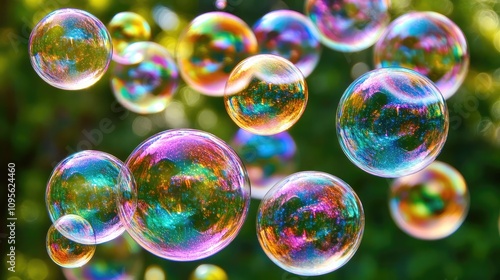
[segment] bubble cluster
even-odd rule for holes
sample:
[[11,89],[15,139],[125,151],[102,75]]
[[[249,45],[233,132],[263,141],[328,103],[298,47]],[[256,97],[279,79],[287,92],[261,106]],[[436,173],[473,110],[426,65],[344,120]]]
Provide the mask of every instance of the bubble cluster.
[[122,53],[123,59],[131,62],[126,64],[116,64],[113,69],[113,75],[111,80],[111,84],[113,92],[120,104],[131,111],[142,114],[149,114],[161,112],[165,109],[175,93],[179,83],[179,74],[175,62],[168,51],[159,44],[152,42],[139,42],[129,45]]
[[189,280],[226,280],[229,278],[228,277],[226,273],[223,269],[218,266],[210,264],[203,264],[199,266],[193,271],[193,272],[190,277]]
[[364,171],[380,177],[400,177],[414,173],[424,168],[432,162],[440,152],[446,140],[448,131],[448,112],[445,101],[439,91],[429,79],[411,70],[400,68],[383,68],[374,70],[363,75],[353,82],[344,93],[340,101],[337,111],[337,134],[343,151],[352,162]]
[[445,16],[434,12],[410,12],[398,18],[391,23],[374,48],[374,62],[376,67],[402,67],[414,70],[426,76],[434,82],[446,99],[452,96],[458,89],[464,80],[468,71],[469,61],[469,56],[467,44],[464,35],[458,26]]
[[196,260],[215,254],[234,239],[246,218],[250,201],[250,185],[244,166],[235,152],[223,141],[208,133],[190,129],[167,130],[151,137],[137,147],[128,158],[127,164],[136,179],[137,187],[137,208],[132,218],[124,219],[128,232],[143,248],[160,257],[173,260],[184,261]]
[[258,239],[264,251],[270,259],[283,269],[295,274],[310,276],[326,274],[335,270],[344,265],[352,257],[359,246],[362,238],[364,227],[364,213],[360,200],[350,186],[341,180],[329,174],[319,172],[307,171],[293,174],[280,181],[266,194],[259,207],[257,215],[257,233]]
[[374,44],[386,28],[389,22],[389,16],[388,11],[390,0],[345,0],[341,1],[323,0],[307,0],[305,6],[305,12],[316,26],[321,36],[321,42],[328,47],[334,50],[345,52],[356,52],[367,48]]
[[263,16],[252,28],[259,44],[259,52],[262,54],[274,54],[285,58],[296,65],[301,71],[305,77],[309,76],[318,63],[321,52],[321,45],[319,39],[319,35],[315,27],[307,17],[300,13],[290,10],[273,11]]
[[294,140],[288,132],[283,132],[269,136],[255,135],[240,128],[232,140],[232,146],[241,158],[247,170],[251,184],[251,197],[261,200],[264,196],[274,184],[295,171],[295,166],[296,146]]
[[465,180],[457,170],[447,164],[441,162],[435,161],[426,168],[417,173],[396,179],[393,183],[390,190],[390,200],[389,204],[391,214],[398,227],[410,235],[420,239],[440,239],[448,236],[455,232],[460,226],[464,220],[467,214],[469,206],[469,196]]
[[42,19],[32,30],[29,42],[29,54],[33,68],[44,81],[55,87],[67,90],[80,90],[91,86],[99,80],[105,73],[112,57],[112,45],[111,38],[103,23],[98,19],[85,11],[74,9],[61,9],[52,12]]
[[[118,214],[117,199],[119,194],[123,216],[131,216],[136,207],[136,190],[134,180],[130,172],[122,162],[113,156],[103,152],[87,150],[76,153],[64,159],[54,169],[47,184],[45,199],[50,218],[54,221],[65,215],[72,214],[82,217],[93,227],[94,235],[90,236],[92,243],[103,243],[119,236],[125,230]],[[90,241],[84,240],[80,243],[86,244]]]
[[63,273],[67,280],[81,280],[134,279],[138,279],[140,273],[143,269],[142,249],[126,232],[118,237],[108,242],[101,244],[96,247],[96,252],[90,261],[82,267],[74,268],[63,268]]
[[224,101],[227,112],[233,121],[240,127],[252,133],[262,135],[271,135],[287,130],[297,122],[302,115],[306,107],[308,96],[307,84],[299,69],[286,59],[273,55],[262,54],[248,58],[239,63],[230,74],[225,90]]
[[122,62],[120,57],[125,48],[131,44],[136,42],[147,41],[150,39],[151,33],[151,29],[147,21],[140,15],[133,12],[120,12],[112,18],[108,25],[108,29],[111,35],[114,53],[113,54],[113,61]]
[[231,71],[239,62],[251,55],[257,53],[258,47],[257,41],[252,31],[245,22],[233,15],[223,12],[209,12],[196,17],[188,26],[180,36],[178,42],[176,56],[180,72],[184,81],[196,90],[204,94],[215,96],[222,96],[224,93],[224,87]]
[[86,264],[92,257],[95,251],[95,233],[90,223],[83,218],[77,215],[70,214],[62,216],[54,222],[49,229],[47,234],[46,241],[47,252],[49,256],[54,262],[60,266],[69,268],[80,267]]

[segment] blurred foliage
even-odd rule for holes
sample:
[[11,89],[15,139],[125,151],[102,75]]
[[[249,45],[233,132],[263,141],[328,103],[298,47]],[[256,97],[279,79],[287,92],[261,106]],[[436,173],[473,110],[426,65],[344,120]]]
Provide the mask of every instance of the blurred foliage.
[[[314,170],[327,172],[340,177],[355,189],[363,203],[366,216],[365,232],[360,248],[350,262],[335,272],[315,279],[500,279],[500,240],[499,233],[500,191],[499,181],[500,161],[500,2],[493,0],[414,0],[392,0],[392,18],[412,10],[433,10],[447,15],[464,31],[470,47],[471,65],[467,79],[457,94],[448,101],[451,122],[448,140],[438,159],[454,166],[464,175],[470,189],[471,205],[468,217],[456,233],[442,240],[424,241],[412,238],[397,228],[390,217],[387,202],[389,180],[374,177],[356,168],[343,154],[338,143],[334,125],[335,113],[340,96],[353,80],[353,66],[372,67],[372,49],[352,54],[344,54],[324,48],[320,64],[307,80],[310,91],[309,104],[302,118],[290,131],[296,141],[300,155],[299,170]],[[127,111],[117,104],[110,90],[108,73],[100,82],[88,89],[75,92],[66,92],[52,87],[42,81],[31,67],[27,50],[29,34],[35,23],[52,10],[64,7],[85,9],[106,23],[119,11],[132,11],[141,14],[151,23],[155,39],[173,51],[178,30],[197,15],[215,9],[214,0],[147,0],[143,1],[107,0],[72,1],[68,0],[0,0],[0,137],[2,166],[6,175],[8,161],[16,164],[17,205],[16,214],[18,218],[16,232],[17,278],[10,278],[5,261],[6,239],[1,239],[2,253],[0,275],[9,279],[63,279],[61,269],[50,260],[45,249],[45,236],[50,224],[44,201],[45,184],[54,165],[71,153],[83,149],[95,149],[111,153],[124,160],[139,143],[154,133],[174,127],[188,127],[206,130],[229,142],[237,129],[227,116],[221,99],[201,95],[186,87],[180,89],[171,105],[161,114],[142,116]],[[230,279],[307,279],[282,271],[266,257],[258,243],[255,231],[255,216],[259,201],[252,200],[251,211],[238,237],[226,248],[214,256],[195,262],[176,262],[164,260],[144,251],[145,266],[137,278],[143,279],[147,266],[164,269],[167,279],[187,279],[192,271],[201,263],[213,263],[225,269]],[[227,11],[237,15],[251,25],[261,16],[273,9],[286,8],[303,11],[303,0],[276,1],[245,0],[228,0]],[[179,15],[179,28],[164,32],[154,21],[152,9],[162,4]],[[113,129],[110,133],[99,132],[99,123],[105,119],[111,120]],[[6,204],[2,194],[2,225],[6,220]],[[6,194],[6,183],[0,189]]]

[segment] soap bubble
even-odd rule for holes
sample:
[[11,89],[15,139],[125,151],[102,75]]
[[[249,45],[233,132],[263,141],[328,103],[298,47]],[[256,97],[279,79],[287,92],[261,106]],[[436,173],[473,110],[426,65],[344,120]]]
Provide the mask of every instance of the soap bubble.
[[229,278],[228,277],[226,273],[223,269],[218,266],[210,264],[203,264],[199,266],[193,271],[193,272],[190,277],[189,280],[226,280]]
[[264,251],[271,260],[285,270],[298,275],[311,276],[326,274],[339,268],[349,261],[359,246],[362,238],[364,227],[364,214],[361,202],[350,186],[341,180],[331,175],[321,172],[307,171],[293,174],[280,181],[269,191],[261,202],[257,215],[257,233],[258,239]]
[[113,17],[108,25],[108,29],[111,35],[114,50],[113,57],[114,61],[121,62],[120,56],[127,46],[135,42],[148,41],[151,35],[151,29],[147,21],[140,15],[133,12],[120,12]]
[[273,55],[262,54],[247,58],[236,66],[229,76],[225,90],[224,99],[226,110],[233,121],[240,127],[252,133],[262,135],[271,135],[287,130],[297,122],[305,110],[308,97],[307,83],[299,69],[286,59]]
[[415,238],[432,240],[446,237],[450,235],[458,229],[464,220],[467,214],[469,206],[469,196],[465,180],[457,170],[447,164],[441,162],[435,161],[426,168],[414,174],[396,179],[393,183],[390,190],[390,203],[389,203],[391,215],[399,228]]
[[307,0],[305,6],[305,12],[316,26],[321,36],[321,42],[328,47],[334,50],[345,52],[356,52],[367,48],[374,44],[386,28],[389,22],[389,16],[388,11],[390,0],[344,0],[340,1],[324,0]]
[[318,63],[321,52],[321,45],[319,41],[319,35],[316,28],[308,18],[302,14],[291,10],[280,10],[273,11],[265,15],[252,27],[259,44],[259,50],[261,54],[274,54],[285,58],[296,65],[306,78],[312,72]]
[[129,170],[120,160],[109,154],[103,152],[87,150],[76,153],[61,161],[54,169],[47,184],[46,193],[46,202],[50,218],[54,221],[67,214],[74,214],[82,217],[91,225],[95,234],[92,238],[92,242],[99,244],[113,239],[123,233],[125,229],[118,214],[117,199],[119,193],[123,210],[123,216],[131,216],[136,207],[136,190],[134,180]]
[[434,12],[410,12],[398,18],[391,23],[374,48],[374,63],[377,68],[384,67],[402,67],[414,70],[427,77],[434,82],[446,99],[452,96],[458,89],[464,80],[468,71],[469,61],[469,56],[467,44],[464,35],[458,26],[445,16]]
[[169,103],[177,89],[179,81],[179,76],[177,67],[169,52],[159,44],[152,42],[138,42],[130,45],[122,52],[122,58],[130,63],[124,64],[116,64],[113,69],[113,75],[111,81],[112,89],[115,96],[121,105],[133,112],[141,114],[148,114],[157,113],[163,111]]
[[46,241],[47,252],[50,258],[59,266],[71,268],[76,267],[80,267],[87,263],[92,257],[95,251],[95,236],[94,231],[90,223],[83,218],[77,215],[70,214],[62,216],[54,222],[49,229],[47,234]]
[[223,141],[208,133],[190,129],[167,130],[151,137],[137,147],[128,158],[127,164],[136,178],[138,192],[137,209],[131,218],[124,218],[129,233],[142,247],[154,254],[163,258],[180,261],[191,261],[207,257],[216,253],[229,244],[237,235],[246,217],[250,201],[250,185],[244,166],[234,151]]
[[97,246],[96,251],[93,257],[85,266],[77,268],[63,268],[63,273],[67,280],[91,280],[130,279],[138,279],[143,268],[142,249],[126,232],[120,236],[110,241]]
[[295,171],[295,166],[296,146],[294,140],[287,131],[269,136],[256,135],[239,128],[232,142],[233,147],[240,157],[245,165],[250,179],[251,187],[251,197],[258,199],[262,199],[269,190],[274,184]]
[[258,46],[255,36],[247,24],[237,17],[233,15],[223,12],[210,12],[201,15],[195,18],[184,31],[179,38],[176,54],[178,64],[183,80],[190,86],[201,93],[214,96],[222,96],[224,93],[224,87],[231,71],[240,61],[257,52]]
[[112,56],[112,44],[110,36],[103,23],[98,19],[85,11],[74,9],[61,9],[50,13],[35,26],[31,33],[29,43],[29,54],[33,68],[44,81],[55,87],[67,90],[80,90],[91,86],[101,78],[106,71]]
[[217,9],[222,10],[226,8],[227,6],[227,0],[216,0],[214,4]]
[[371,174],[382,177],[400,177],[414,173],[424,168],[432,162],[440,152],[446,140],[448,131],[448,112],[445,101],[436,86],[427,78],[411,70],[400,68],[380,68],[367,73],[361,76],[350,85],[341,98],[337,111],[337,134],[343,151],[352,162],[363,170]]

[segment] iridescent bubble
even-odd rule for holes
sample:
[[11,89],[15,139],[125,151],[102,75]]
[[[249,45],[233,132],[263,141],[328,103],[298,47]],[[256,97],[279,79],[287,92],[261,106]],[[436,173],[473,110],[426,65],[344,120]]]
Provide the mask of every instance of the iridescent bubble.
[[312,72],[318,63],[321,52],[321,46],[316,28],[308,18],[302,14],[291,10],[277,10],[269,13],[265,15],[252,27],[258,41],[260,54],[274,54],[285,58],[296,65],[306,78]]
[[179,76],[177,67],[169,52],[159,44],[152,42],[138,42],[130,45],[122,52],[123,59],[130,62],[126,64],[116,64],[113,69],[113,76],[111,80],[111,84],[113,92],[120,104],[131,111],[141,114],[148,114],[157,113],[163,111],[169,103],[177,89],[179,81]]
[[434,12],[410,12],[398,18],[391,23],[374,48],[374,60],[376,68],[385,67],[402,67],[412,69],[426,76],[434,82],[446,99],[452,96],[458,89],[464,80],[469,68],[469,56],[467,44],[464,35],[458,26],[445,16]]
[[74,9],[61,9],[50,13],[39,22],[31,32],[29,44],[29,54],[33,68],[44,81],[55,87],[67,90],[77,90],[90,87],[102,77],[106,71],[112,56],[112,45],[111,38],[103,23],[98,19],[85,11]]
[[[92,257],[95,251],[95,236],[94,231],[90,223],[80,216],[71,214],[62,216],[54,222],[49,229],[47,234],[46,241],[47,252],[50,258],[59,266],[71,268],[76,267],[80,267],[87,263]],[[80,243],[82,240],[84,244]]]
[[326,46],[334,50],[345,52],[356,52],[367,48],[374,44],[383,32],[388,24],[389,20],[388,8],[390,4],[390,0],[342,0],[338,1],[330,0],[307,0],[305,6],[305,12],[316,26],[321,36],[321,42]]
[[411,70],[400,68],[380,68],[364,74],[354,81],[343,94],[337,110],[337,133],[341,147],[349,159],[361,169],[371,174],[382,177],[398,177],[405,176],[423,169],[433,161],[440,152],[446,140],[448,131],[448,112],[445,101],[436,86],[427,78]]
[[[109,154],[103,152],[87,150],[76,153],[64,159],[54,169],[47,184],[45,199],[50,218],[54,221],[67,214],[74,214],[82,217],[91,225],[95,234],[91,241],[98,244],[111,240],[123,233],[125,229],[118,214],[117,199],[119,194],[121,207],[123,216],[131,216],[136,207],[136,190],[134,180],[129,170],[120,160]],[[81,243],[87,244],[85,240],[80,240]]]
[[189,261],[204,258],[214,254],[229,244],[238,233],[246,217],[250,201],[250,187],[245,168],[237,155],[226,143],[209,133],[188,129],[178,129],[165,131],[151,137],[137,147],[126,162],[136,179],[138,191],[137,209],[131,219],[125,219],[128,232],[142,247],[154,254],[163,258],[180,261]]
[[118,280],[125,279],[138,279],[143,269],[142,248],[125,232],[120,236],[110,241],[97,246],[96,251],[93,257],[85,266],[77,268],[63,268],[63,273],[67,280],[107,280],[114,279]]
[[189,280],[226,280],[229,278],[228,277],[226,273],[223,269],[218,266],[210,264],[203,264],[199,266],[193,271],[193,272],[190,277]]
[[252,31],[245,22],[233,15],[223,12],[210,12],[201,15],[195,18],[184,31],[179,38],[176,57],[183,80],[190,86],[202,93],[214,96],[222,96],[224,93],[224,87],[229,76],[229,74],[238,63],[249,56],[257,53],[258,47],[257,41]]
[[143,41],[149,41],[151,34],[151,29],[147,21],[140,15],[133,12],[120,12],[113,17],[108,25],[108,29],[111,35],[114,50],[113,59],[118,62],[124,62],[120,57],[126,47],[133,43]]
[[233,139],[232,144],[233,147],[240,157],[245,165],[250,179],[251,187],[251,197],[258,199],[262,199],[269,190],[279,181],[295,171],[295,166],[296,146],[294,140],[287,131],[269,136],[255,135],[240,128]]
[[302,115],[306,107],[308,96],[307,84],[299,69],[286,59],[273,55],[262,54],[247,58],[236,66],[229,76],[225,90],[224,99],[226,110],[233,121],[240,127],[252,133],[262,135],[271,135],[287,130],[297,122]]
[[309,276],[326,274],[339,268],[349,261],[359,246],[362,238],[364,227],[364,214],[361,202],[351,187],[337,177],[321,172],[307,171],[292,174],[276,184],[266,195],[260,204],[257,215],[257,233],[258,239],[264,251],[271,260],[283,269],[295,274]]
[[217,9],[222,10],[226,8],[227,6],[227,0],[216,0],[214,4]]
[[460,226],[464,220],[467,214],[469,206],[469,195],[465,181],[461,174],[455,169],[447,164],[436,161],[423,170],[414,174],[396,179],[393,183],[390,190],[390,201],[389,203],[391,215],[399,228],[415,238],[432,240],[447,237],[456,231]]

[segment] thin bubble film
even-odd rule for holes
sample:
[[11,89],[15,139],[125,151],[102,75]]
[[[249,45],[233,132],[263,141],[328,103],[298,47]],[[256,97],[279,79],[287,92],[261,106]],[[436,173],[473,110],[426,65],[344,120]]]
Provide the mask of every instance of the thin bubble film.
[[318,63],[321,52],[321,45],[319,39],[319,34],[309,18],[297,12],[290,10],[273,11],[265,15],[258,21],[254,25],[252,29],[257,39],[259,46],[259,53],[264,54],[272,54],[280,56],[295,64],[305,77],[309,76]]
[[[91,225],[95,233],[91,241],[99,244],[113,239],[120,235],[125,230],[118,214],[117,202],[123,210],[124,216],[131,216],[136,206],[136,190],[134,180],[129,170],[120,160],[109,154],[103,152],[87,150],[76,153],[64,159],[54,169],[47,184],[45,199],[50,218],[54,221],[67,214],[74,214],[82,217]],[[86,240],[77,240],[81,243],[87,244]],[[122,199],[118,202],[118,193]]]
[[32,30],[29,42],[29,53],[32,66],[39,76],[47,83],[58,88],[68,90],[80,90],[91,86],[103,76],[107,69],[112,56],[112,45],[111,38],[103,23],[94,16],[84,11],[75,9],[61,9],[50,13],[39,22]]
[[211,264],[204,264],[200,265],[194,270],[190,276],[189,280],[228,280],[228,277],[226,273],[221,267]]
[[113,55],[113,60],[119,62],[123,60],[120,57],[125,48],[131,44],[136,42],[147,41],[150,39],[151,33],[151,29],[147,21],[139,14],[132,12],[120,12],[112,18],[108,25],[108,30],[111,35],[114,52]]
[[432,162],[442,150],[448,134],[448,112],[445,101],[437,88],[430,80],[414,71],[401,68],[382,68],[374,70],[363,75],[353,82],[344,93],[340,101],[337,111],[337,133],[342,150],[353,163],[363,170],[376,176],[394,178],[408,175],[424,168]]
[[349,261],[359,246],[362,238],[364,227],[364,214],[361,202],[350,186],[336,177],[322,172],[306,171],[292,174],[276,184],[266,195],[260,204],[257,215],[257,233],[258,239],[264,251],[271,260],[283,269],[295,274],[309,276],[326,274],[339,268]]
[[374,63],[377,68],[384,67],[402,67],[414,70],[426,76],[434,82],[446,99],[452,96],[458,89],[464,80],[468,71],[469,63],[469,54],[465,37],[458,26],[445,16],[434,12],[411,12],[401,16],[392,22],[375,46],[374,51]]
[[225,90],[224,99],[226,110],[233,121],[240,127],[252,133],[262,135],[273,135],[287,130],[297,122],[305,110],[308,98],[308,90],[306,82],[299,69],[286,59],[273,55],[264,54],[254,56],[244,60],[234,68],[229,77]]
[[293,139],[289,133],[285,131],[274,135],[268,136],[256,135],[239,128],[232,141],[232,146],[241,158],[247,170],[250,179],[251,187],[251,196],[256,199],[262,199],[265,195],[276,183],[294,172],[296,168],[296,145]]
[[158,44],[153,42],[139,42],[129,45],[122,53],[123,59],[129,63],[124,64],[116,63],[113,69],[113,75],[111,80],[111,84],[114,95],[121,105],[133,112],[141,114],[151,114],[163,111],[167,106],[178,88],[179,80],[178,68],[170,54],[165,48]]
[[[46,239],[46,246],[48,255],[57,265],[69,268],[80,267],[87,263],[92,257],[95,251],[95,234],[90,223],[83,218],[77,215],[69,214],[61,217],[49,228]],[[77,241],[86,241],[86,244],[82,244]]]
[[237,235],[246,217],[250,201],[250,188],[249,181],[245,168],[237,155],[226,143],[209,133],[188,129],[178,129],[165,131],[151,137],[137,147],[128,158],[127,164],[136,178],[138,193],[137,209],[132,217],[126,221],[127,231],[142,247],[154,254],[163,258],[180,261],[189,261],[204,258],[216,253],[229,244]]
[[367,48],[374,44],[386,28],[389,22],[389,16],[388,11],[390,0],[307,0],[305,6],[305,12],[315,25],[321,35],[321,42],[326,46],[334,50],[345,52],[356,52]]
[[416,238],[430,240],[445,238],[455,232],[460,226],[466,217],[469,207],[469,195],[465,181],[462,175],[455,169],[449,165],[442,162],[435,161],[426,168],[417,173],[396,179],[391,186],[389,203],[391,215],[398,227],[408,234]]
[[181,35],[178,41],[176,55],[179,68],[183,80],[190,86],[196,90],[204,94],[214,96],[223,96],[225,85],[230,73],[237,64],[249,56],[256,54],[258,50],[258,45],[255,36],[250,28],[246,23],[236,16],[223,12],[209,12],[196,17],[188,26]]

